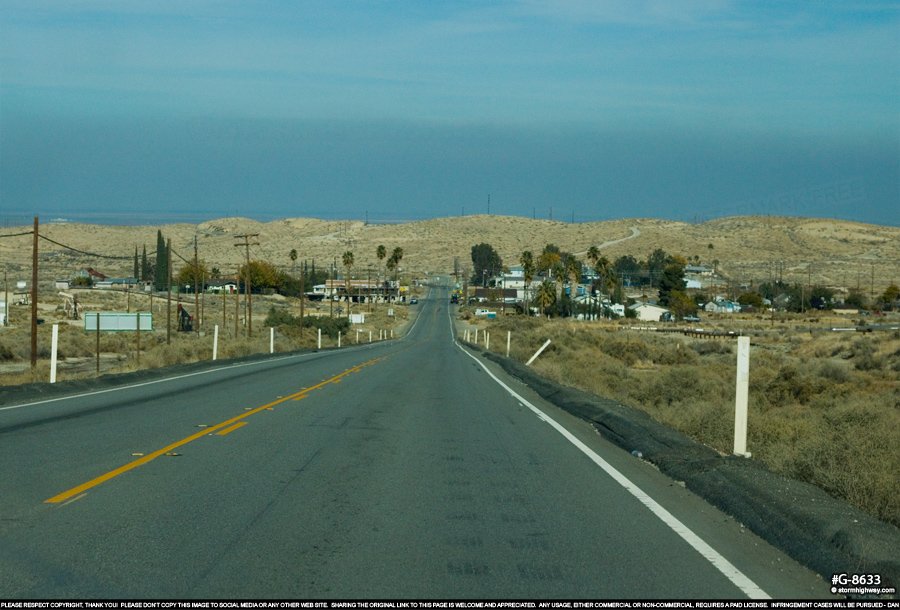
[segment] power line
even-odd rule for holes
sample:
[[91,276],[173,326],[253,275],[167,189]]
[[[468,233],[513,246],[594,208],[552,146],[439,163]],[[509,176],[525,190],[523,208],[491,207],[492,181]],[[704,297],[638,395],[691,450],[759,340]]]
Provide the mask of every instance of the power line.
[[11,237],[23,236],[28,235],[32,235],[34,231],[29,231],[25,232],[12,234],[8,234],[0,235],[0,238]]
[[38,234],[38,237],[49,242],[77,253],[99,258],[118,260],[130,260],[132,256],[116,256],[99,254],[78,249],[56,241],[43,235]]

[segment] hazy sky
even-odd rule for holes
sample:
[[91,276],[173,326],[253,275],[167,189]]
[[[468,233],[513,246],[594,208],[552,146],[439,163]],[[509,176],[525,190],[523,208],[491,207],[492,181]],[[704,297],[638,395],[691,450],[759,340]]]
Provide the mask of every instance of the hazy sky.
[[152,222],[240,215],[261,219],[300,216],[386,220],[478,213],[493,213],[581,220],[649,216],[690,220],[740,214],[781,214],[836,217],[900,225],[900,6],[897,2],[688,0],[328,1],[0,0],[0,217],[33,216]]

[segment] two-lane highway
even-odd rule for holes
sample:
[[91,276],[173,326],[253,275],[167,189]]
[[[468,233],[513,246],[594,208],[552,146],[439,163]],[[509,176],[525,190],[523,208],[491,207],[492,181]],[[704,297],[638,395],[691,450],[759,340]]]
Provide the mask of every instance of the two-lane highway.
[[[0,598],[71,597],[487,598],[576,597],[585,598],[808,597],[827,593],[818,579],[655,470],[602,440],[586,425],[538,399],[524,387],[455,345],[446,292],[438,288],[418,306],[421,314],[405,339],[323,353],[285,356],[96,394],[0,408]],[[694,544],[651,506],[657,505],[705,546]],[[618,473],[611,476],[590,453]]]

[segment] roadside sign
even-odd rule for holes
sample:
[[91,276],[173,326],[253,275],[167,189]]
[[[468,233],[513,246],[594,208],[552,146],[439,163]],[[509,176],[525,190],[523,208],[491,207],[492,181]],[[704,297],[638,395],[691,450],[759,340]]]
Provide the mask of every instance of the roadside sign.
[[138,317],[140,320],[140,331],[153,331],[152,318],[152,313],[148,312],[133,313],[117,312],[86,312],[84,315],[84,331],[97,331],[98,316],[101,331],[138,331]]

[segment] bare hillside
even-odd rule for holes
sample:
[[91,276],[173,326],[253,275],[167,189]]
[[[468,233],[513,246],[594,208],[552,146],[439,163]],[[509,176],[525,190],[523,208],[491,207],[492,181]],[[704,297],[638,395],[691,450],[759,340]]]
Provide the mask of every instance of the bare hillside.
[[[42,280],[71,276],[78,269],[89,265],[113,276],[131,275],[133,251],[146,246],[150,258],[154,256],[157,228],[172,241],[177,269],[183,259],[192,259],[195,235],[201,259],[229,274],[242,262],[244,251],[236,235],[251,234],[251,256],[290,270],[289,251],[295,247],[301,260],[315,259],[317,266],[326,266],[347,250],[354,251],[357,271],[380,266],[375,253],[380,243],[390,251],[397,246],[404,248],[403,269],[415,273],[452,271],[456,256],[462,268],[470,266],[470,248],[484,241],[496,247],[506,264],[515,264],[523,250],[540,251],[547,242],[580,254],[593,245],[601,247],[609,259],[628,254],[643,259],[656,248],[717,266],[735,280],[759,282],[781,274],[786,281],[842,286],[871,288],[873,273],[875,291],[900,280],[900,228],[835,220],[774,217],[732,217],[696,224],[650,219],[629,219],[592,223],[570,223],[514,217],[477,215],[384,225],[300,218],[263,223],[244,218],[223,218],[197,224],[176,224],[160,226],[114,226],[67,223],[41,225],[40,234],[79,253],[42,239],[39,244]],[[14,277],[30,275],[31,235],[0,239],[0,258]],[[31,230],[30,226],[4,230],[4,235]]]

